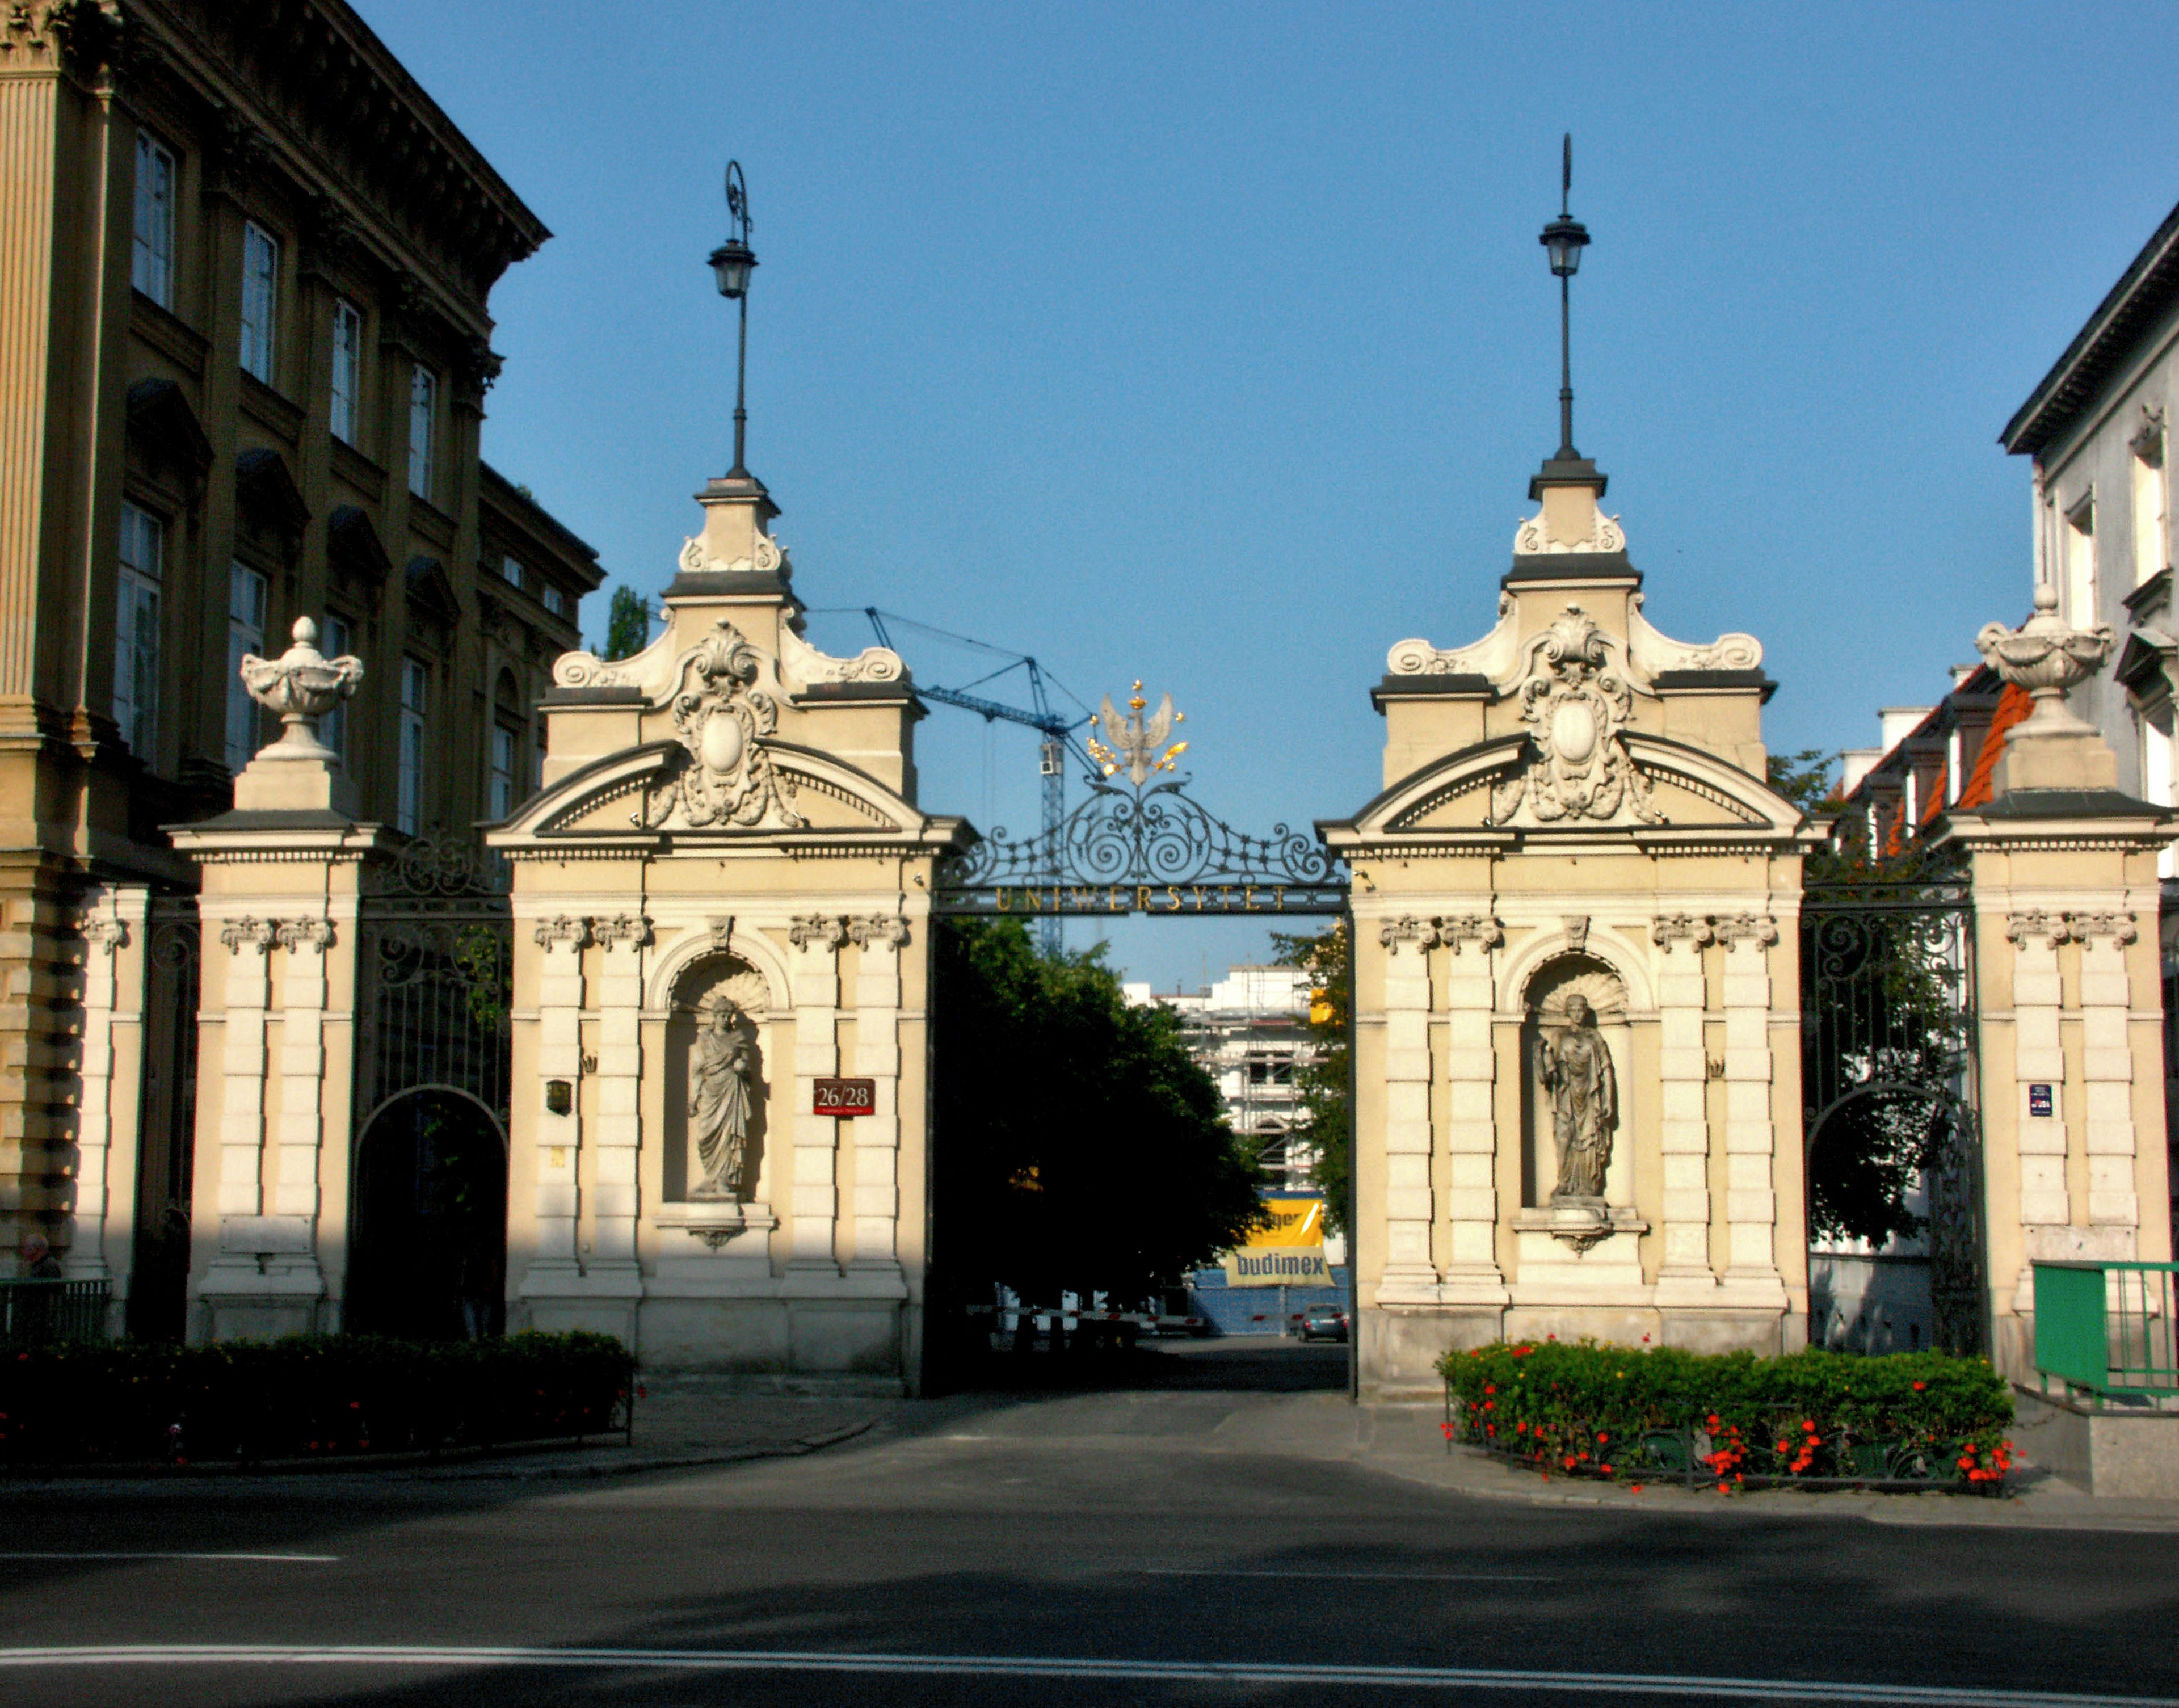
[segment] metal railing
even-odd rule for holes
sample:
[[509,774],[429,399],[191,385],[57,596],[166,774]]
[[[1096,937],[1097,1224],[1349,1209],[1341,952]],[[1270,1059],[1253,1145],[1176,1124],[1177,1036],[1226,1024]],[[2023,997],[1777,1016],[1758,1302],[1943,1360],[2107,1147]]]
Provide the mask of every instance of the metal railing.
[[2175,1282],[2179,1265],[2152,1262],[2037,1261],[2034,1265],[2034,1360],[2038,1373],[2099,1396],[2158,1398],[2179,1397],[2179,1344],[2175,1343]]
[[0,1281],[0,1347],[16,1351],[69,1343],[100,1342],[107,1339],[111,1284],[103,1281],[70,1281],[63,1279],[19,1279]]

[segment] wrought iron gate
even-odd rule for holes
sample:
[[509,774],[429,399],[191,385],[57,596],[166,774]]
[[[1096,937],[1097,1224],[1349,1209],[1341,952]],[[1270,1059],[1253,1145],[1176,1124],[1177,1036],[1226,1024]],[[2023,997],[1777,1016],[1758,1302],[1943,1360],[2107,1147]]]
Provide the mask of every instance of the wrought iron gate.
[[1985,1351],[1988,1337],[1971,890],[1965,875],[1953,869],[1899,866],[1814,872],[1803,896],[1800,924],[1805,1158],[1815,1164],[1820,1147],[1848,1145],[1903,1180],[1918,1173],[1929,1203],[1927,1227],[1935,1337],[1937,1345],[1962,1354]]
[[466,843],[419,839],[391,864],[365,868],[360,905],[353,1132],[359,1145],[373,1115],[408,1091],[438,1087],[467,1095],[491,1112],[504,1135],[508,1118],[511,1040],[512,925],[505,865],[495,856],[478,854]]
[[126,1325],[129,1336],[140,1339],[174,1342],[183,1337],[186,1322],[197,1093],[201,933],[195,895],[153,896],[147,920],[147,975],[139,1121],[140,1145],[134,1231]]

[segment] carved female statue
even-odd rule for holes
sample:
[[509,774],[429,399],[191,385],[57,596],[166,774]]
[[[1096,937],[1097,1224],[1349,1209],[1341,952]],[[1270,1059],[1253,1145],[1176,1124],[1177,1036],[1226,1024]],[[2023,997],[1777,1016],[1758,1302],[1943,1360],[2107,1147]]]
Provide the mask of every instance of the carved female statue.
[[752,1107],[750,1083],[755,1069],[755,1042],[745,1035],[744,1013],[733,1002],[722,999],[710,1007],[698,1034],[691,1065],[692,1096],[689,1107],[703,1178],[690,1194],[694,1198],[738,1200]]
[[1589,1000],[1577,993],[1567,1000],[1567,1024],[1555,1040],[1546,1034],[1539,1039],[1539,1075],[1552,1097],[1554,1134],[1559,1156],[1559,1173],[1551,1202],[1601,1202],[1616,1112],[1616,1079],[1609,1049],[1597,1029]]

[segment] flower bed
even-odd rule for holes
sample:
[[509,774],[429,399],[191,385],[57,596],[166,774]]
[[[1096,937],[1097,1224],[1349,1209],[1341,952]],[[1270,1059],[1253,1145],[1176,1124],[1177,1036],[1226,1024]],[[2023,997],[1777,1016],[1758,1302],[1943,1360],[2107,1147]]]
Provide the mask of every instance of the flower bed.
[[1772,1358],[1545,1341],[1448,1352],[1438,1364],[1446,1384],[1446,1434],[1553,1474],[1734,1487],[1765,1484],[1941,1486],[1998,1493],[2013,1460],[2012,1391],[1986,1360],[1932,1352],[1868,1356],[1811,1350]]
[[526,1334],[479,1342],[413,1343],[367,1337],[304,1337],[179,1348],[130,1343],[64,1346],[0,1356],[0,1463],[28,1464],[241,1461],[481,1447],[514,1441],[606,1433],[623,1425],[634,1367],[629,1353],[606,1335]]

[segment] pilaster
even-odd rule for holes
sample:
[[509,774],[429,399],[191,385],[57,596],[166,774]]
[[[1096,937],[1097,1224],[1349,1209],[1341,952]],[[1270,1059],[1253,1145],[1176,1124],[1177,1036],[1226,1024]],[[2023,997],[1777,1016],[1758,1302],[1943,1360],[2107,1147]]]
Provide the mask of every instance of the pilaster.
[[80,1072],[73,1225],[64,1243],[63,1264],[68,1278],[113,1282],[115,1321],[125,1305],[134,1232],[134,1189],[141,1083],[148,892],[142,885],[96,887],[85,897],[80,928],[84,945]]
[[1723,1279],[1734,1303],[1785,1306],[1784,1286],[1776,1260],[1777,1204],[1774,1179],[1773,1063],[1770,1037],[1772,1002],[1769,955],[1781,937],[1774,918],[1752,913],[1716,918],[1713,928],[1726,950],[1722,986],[1725,1041],[1727,1262]]
[[642,1129],[639,1098],[642,1067],[640,1030],[643,950],[651,939],[650,921],[639,914],[627,913],[594,920],[593,931],[601,952],[596,998],[598,1032],[593,1259],[589,1267],[594,1279],[612,1272],[635,1277],[635,1231],[639,1205],[638,1165]]
[[900,950],[908,939],[908,921],[897,914],[851,916],[846,930],[859,951],[856,992],[856,1074],[874,1080],[874,1112],[855,1123],[853,1269],[898,1277],[897,1232],[900,1198],[897,1169],[900,1140]]
[[837,1074],[838,949],[846,932],[842,918],[812,914],[795,919],[789,930],[795,1020],[793,1169],[790,1189],[792,1222],[789,1268],[835,1277],[839,1273],[836,1245],[837,1202],[836,1159],[838,1122],[814,1112],[815,1079]]
[[1442,917],[1435,923],[1438,939],[1449,951],[1445,983],[1449,1108],[1446,1135],[1447,1176],[1444,1197],[1449,1227],[1449,1250],[1438,1299],[1444,1304],[1503,1305],[1510,1299],[1497,1258],[1496,1126],[1494,1107],[1496,1063],[1491,1030],[1496,986],[1493,961],[1506,936],[1501,922],[1489,914]]
[[1377,1292],[1378,1304],[1436,1304],[1440,1278],[1432,1260],[1431,1233],[1434,1215],[1431,1068],[1429,1029],[1431,1005],[1429,951],[1439,940],[1435,921],[1404,916],[1383,922],[1378,937],[1385,951],[1385,1044],[1386,1262]]
[[1658,949],[1657,995],[1660,1035],[1660,1145],[1662,1173],[1662,1233],[1656,1299],[1660,1307],[1715,1304],[1719,1289],[1711,1263],[1710,1129],[1706,1106],[1709,1066],[1704,1036],[1709,1002],[1704,950],[1716,939],[1710,920],[1683,913],[1657,918],[1650,935]]
[[[535,1205],[535,1255],[525,1272],[521,1293],[557,1292],[578,1273],[579,1168],[582,1143],[583,1099],[575,1093],[582,1080],[581,1019],[584,1005],[584,949],[590,938],[590,920],[563,914],[539,921],[531,934],[540,953],[537,991],[539,1083],[535,1088],[537,1175]],[[567,1087],[564,1106],[556,1107],[555,1085]]]

